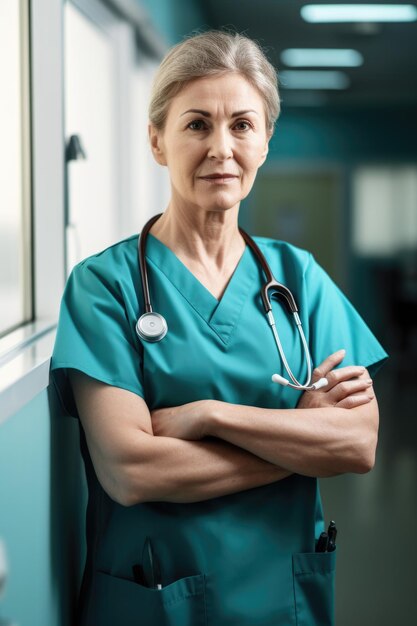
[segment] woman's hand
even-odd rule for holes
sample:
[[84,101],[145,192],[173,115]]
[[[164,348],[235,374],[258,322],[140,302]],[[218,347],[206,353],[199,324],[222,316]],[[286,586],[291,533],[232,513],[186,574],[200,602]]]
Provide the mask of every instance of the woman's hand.
[[209,417],[214,407],[214,400],[201,400],[174,407],[168,407],[151,411],[152,426],[154,435],[178,438],[180,439],[197,440],[201,439],[207,435],[206,429]]
[[359,366],[348,366],[343,368],[333,369],[344,359],[345,351],[342,350],[332,354],[323,361],[313,372],[312,381],[314,382],[322,377],[326,377],[328,381],[328,385],[318,390],[310,391],[305,391],[302,395],[298,403],[297,408],[320,408],[333,406],[340,408],[350,409],[367,403],[374,398],[372,385],[372,381],[366,368]]

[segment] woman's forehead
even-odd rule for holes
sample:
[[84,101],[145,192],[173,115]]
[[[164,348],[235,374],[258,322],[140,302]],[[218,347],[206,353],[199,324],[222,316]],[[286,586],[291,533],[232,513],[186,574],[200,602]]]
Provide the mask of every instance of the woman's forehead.
[[173,99],[171,103],[172,107],[177,113],[181,114],[188,108],[202,109],[207,108],[216,108],[220,105],[226,109],[234,112],[241,110],[253,109],[260,114],[263,108],[263,102],[262,98],[256,89],[241,75],[228,73],[226,74],[199,78],[187,83]]

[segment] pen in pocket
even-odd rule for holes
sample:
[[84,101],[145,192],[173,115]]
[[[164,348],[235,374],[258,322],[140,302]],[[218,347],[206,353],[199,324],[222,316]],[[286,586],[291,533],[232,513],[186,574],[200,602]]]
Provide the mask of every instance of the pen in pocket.
[[322,532],[317,542],[316,548],[315,552],[325,552],[327,551],[328,541],[328,535],[326,532]]
[[322,532],[317,542],[315,552],[333,552],[336,548],[336,542],[337,530],[335,522],[331,521],[328,528],[327,532]]
[[159,562],[154,552],[150,539],[147,536],[144,546],[142,556],[142,569],[145,580],[145,585],[151,588],[162,590],[162,582]]
[[331,521],[328,528],[328,540],[327,551],[330,552],[334,551],[336,548],[336,543],[337,529],[334,521]]

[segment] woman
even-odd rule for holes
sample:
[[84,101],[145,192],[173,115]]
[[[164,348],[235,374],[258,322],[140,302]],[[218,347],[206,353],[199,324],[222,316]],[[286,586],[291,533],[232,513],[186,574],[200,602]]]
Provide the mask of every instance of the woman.
[[[370,376],[387,356],[361,318],[309,253],[274,239],[254,238],[276,277],[295,293],[315,369],[313,380],[326,376],[329,384],[319,390],[301,391],[272,383],[271,374],[286,376],[263,308],[260,290],[265,281],[262,266],[238,228],[239,203],[251,190],[258,169],[265,161],[279,108],[275,71],[254,42],[241,35],[212,31],[189,38],[168,51],[155,78],[149,111],[149,139],[155,160],[170,171],[172,197],[162,217],[152,222],[146,240],[146,262],[152,306],[166,318],[168,332],[159,342],[137,337],[136,324],[145,309],[138,264],[136,235],[82,261],[72,271],[64,292],[51,370],[67,412],[81,420],[81,442],[88,480],[87,557],[80,599],[81,625],[210,626],[331,625],[335,552],[316,552],[316,543],[324,524],[316,477],[368,471],[374,462],[378,425],[378,410]],[[304,380],[307,369],[297,330],[281,303],[273,299],[273,311],[284,349],[296,377]]]

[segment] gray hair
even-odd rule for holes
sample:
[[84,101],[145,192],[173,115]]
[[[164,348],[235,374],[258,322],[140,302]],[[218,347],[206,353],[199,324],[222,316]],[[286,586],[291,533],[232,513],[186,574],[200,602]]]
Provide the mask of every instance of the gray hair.
[[280,111],[280,103],[276,70],[268,60],[261,46],[253,40],[239,33],[216,30],[212,30],[190,36],[170,49],[163,59],[154,78],[151,92],[149,108],[149,120],[158,129],[163,130],[171,101],[187,83],[194,79],[231,72],[238,72],[254,87],[258,90],[264,101],[267,132],[272,134]]

